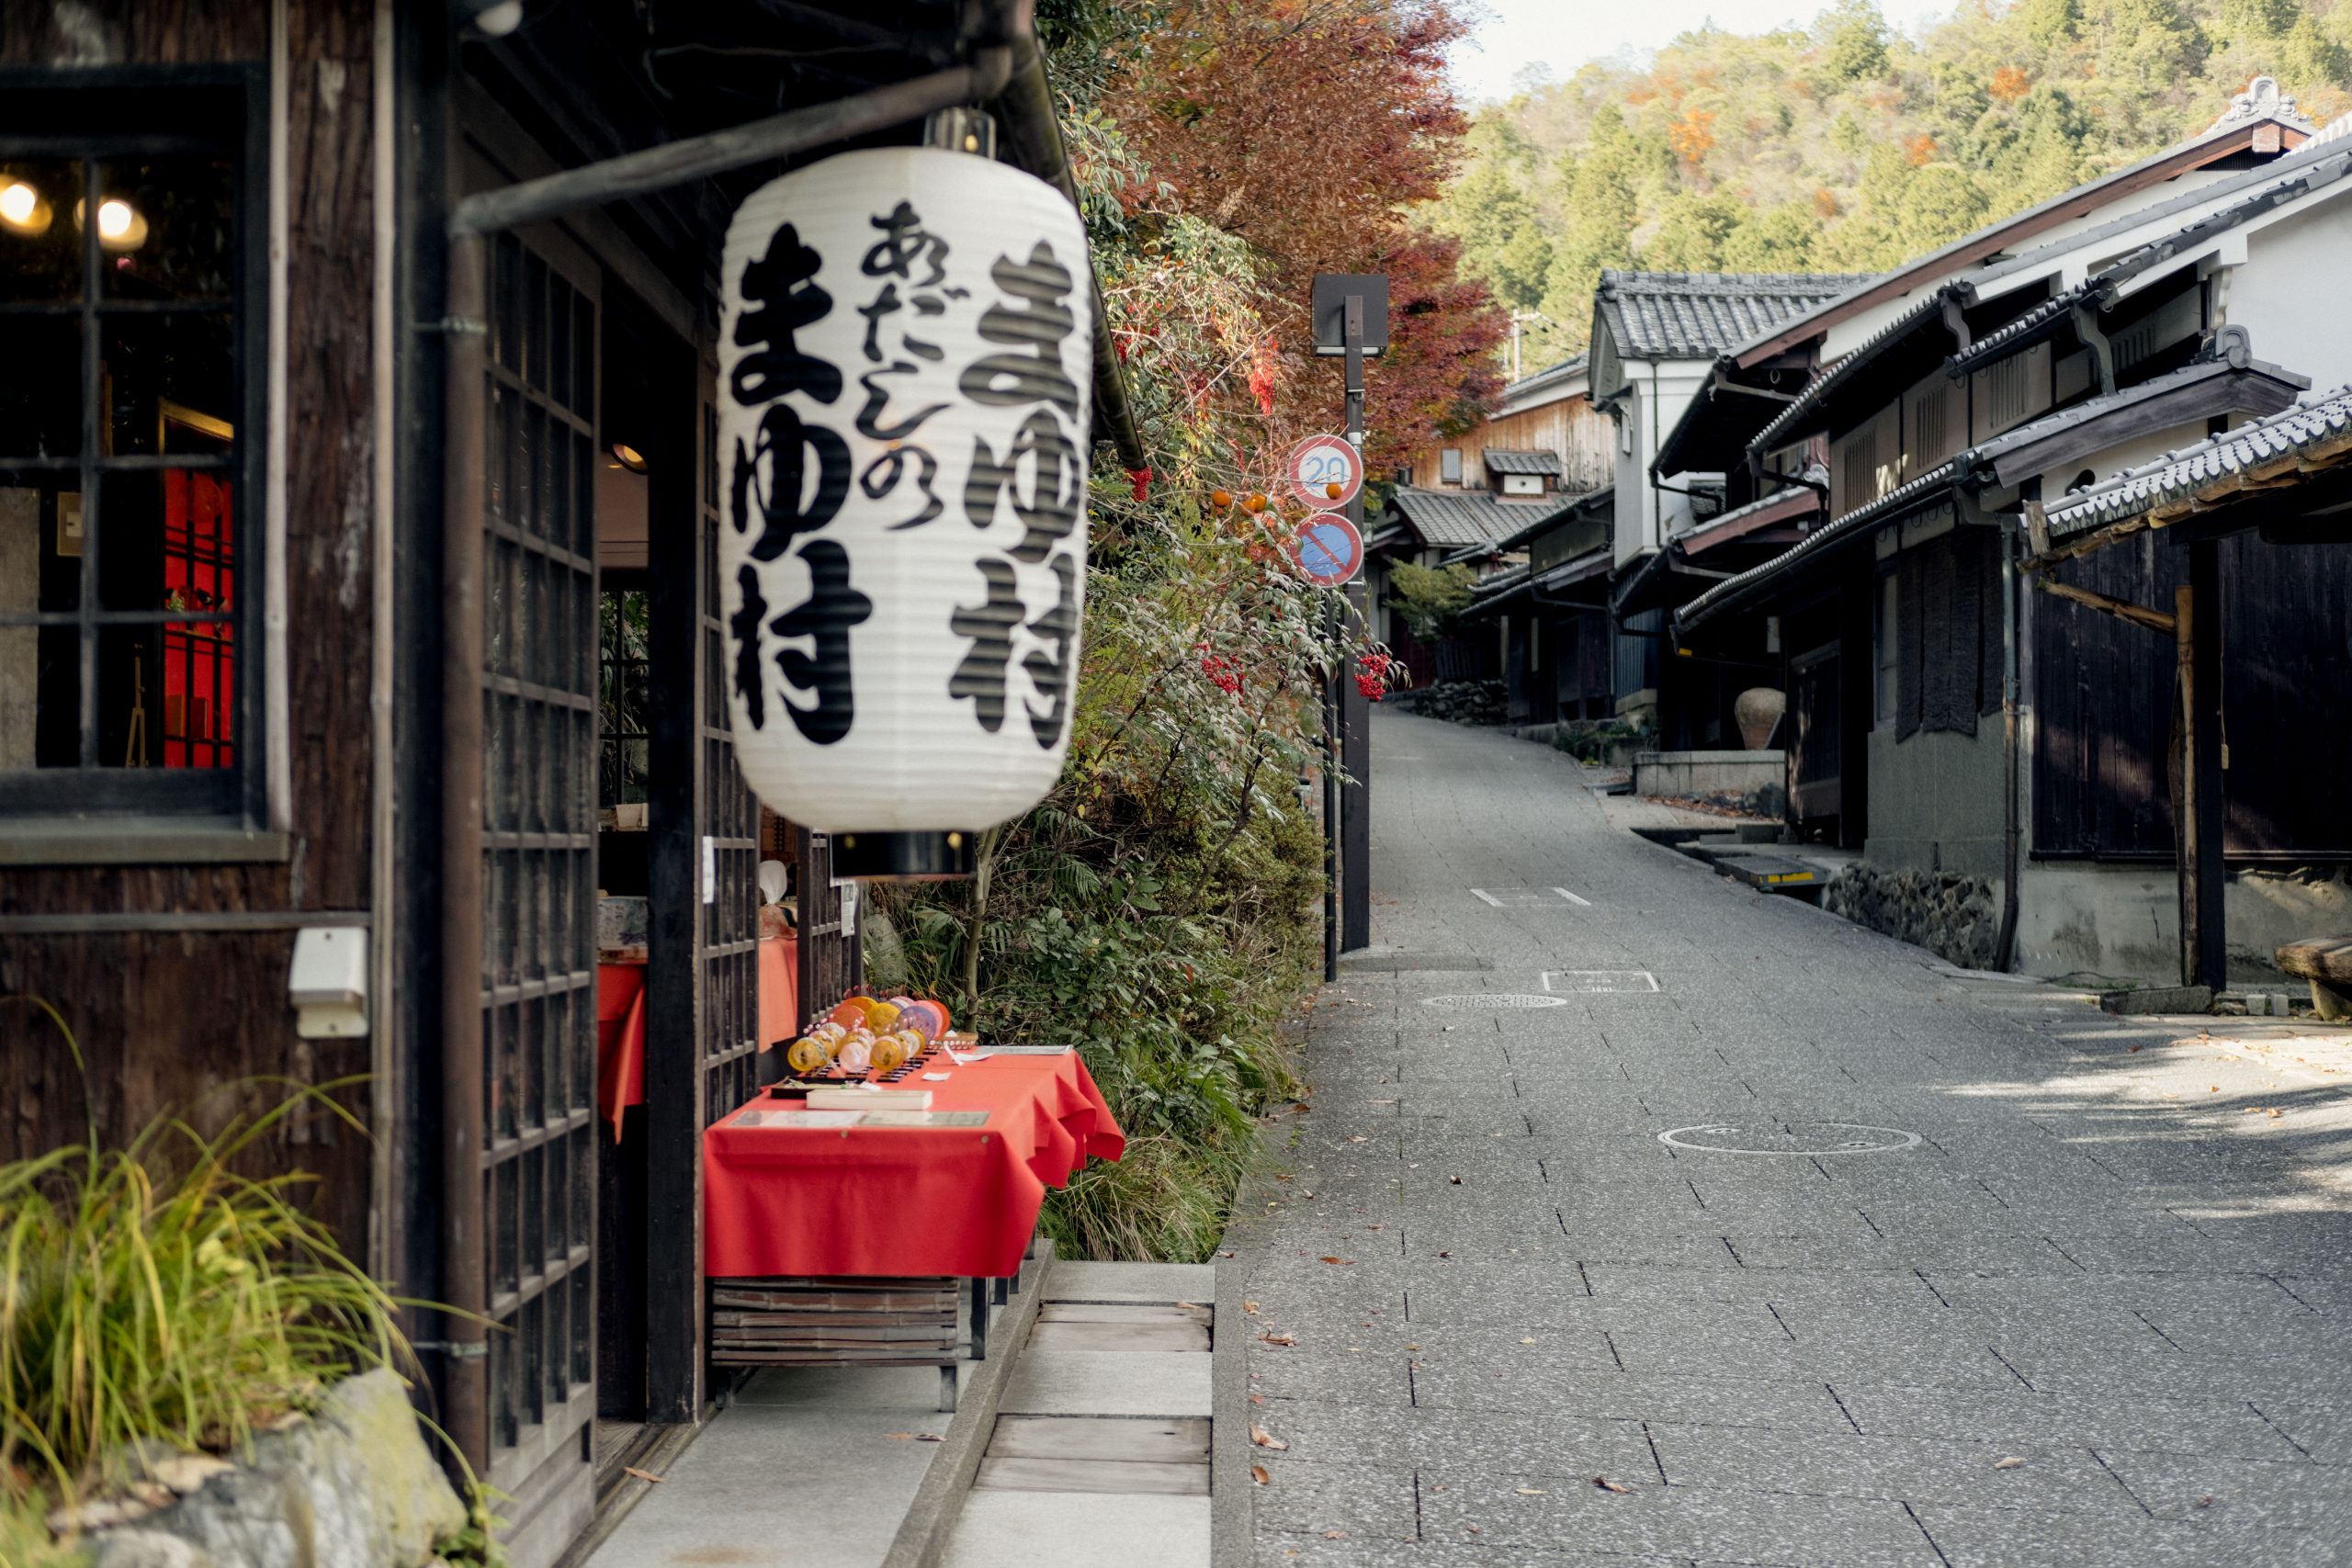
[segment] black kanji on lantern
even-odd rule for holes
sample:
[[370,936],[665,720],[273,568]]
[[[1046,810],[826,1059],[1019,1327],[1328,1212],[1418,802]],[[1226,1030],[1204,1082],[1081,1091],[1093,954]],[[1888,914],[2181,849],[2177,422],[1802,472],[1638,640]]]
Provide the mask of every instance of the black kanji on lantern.
[[729,618],[729,626],[737,647],[732,680],[743,702],[745,716],[753,729],[763,729],[765,715],[764,684],[760,668],[761,648],[761,622],[769,608],[760,588],[759,571],[747,563],[739,570],[738,581],[741,596],[741,606]]
[[1043,711],[1033,704],[1026,705],[1033,733],[1041,748],[1050,750],[1062,734],[1067,718],[1071,681],[1070,652],[1079,629],[1076,562],[1068,553],[1055,557],[1051,566],[1059,585],[1057,604],[1026,628],[1051,647],[1051,654],[1042,649],[1031,651],[1022,661],[1040,694],[1048,700]]
[[[1024,537],[1009,551],[1014,558],[1034,565],[1043,560],[1055,545],[1076,530],[1085,493],[1086,475],[1077,446],[1063,433],[1060,422],[1048,408],[1034,410],[1001,461],[983,438],[975,438],[973,461],[965,491],[965,513],[975,527],[986,528],[993,523],[1001,496],[1010,490],[1014,515],[1023,525]],[[1034,457],[1034,479],[1029,496],[1019,493],[1019,468],[1023,457]]]
[[837,541],[819,539],[802,546],[797,557],[808,569],[811,583],[808,600],[769,622],[768,630],[781,639],[809,638],[814,654],[793,649],[780,649],[775,660],[787,686],[814,694],[814,706],[804,707],[786,699],[783,705],[798,731],[814,744],[830,745],[847,736],[854,718],[854,700],[849,652],[850,629],[871,617],[873,601],[851,586],[848,552]]
[[778,229],[764,257],[745,266],[741,288],[747,302],[757,303],[739,315],[734,334],[735,344],[756,350],[736,361],[729,382],[737,401],[752,407],[799,390],[826,404],[837,400],[842,389],[842,371],[831,363],[799,352],[795,334],[828,315],[832,299],[813,281],[821,265],[821,254],[802,242],[795,226],[787,222]]
[[950,248],[944,238],[927,230],[913,205],[901,199],[888,214],[873,217],[869,223],[883,235],[864,255],[860,269],[866,276],[885,279],[877,292],[857,310],[867,324],[861,350],[874,367],[858,377],[865,396],[854,420],[859,434],[892,446],[867,464],[858,479],[866,497],[878,501],[890,494],[911,467],[922,503],[917,514],[891,525],[896,528],[914,527],[938,517],[945,510],[934,489],[939,465],[934,455],[913,440],[924,423],[950,406],[942,400],[892,414],[893,380],[924,379],[924,364],[938,365],[945,353],[938,344],[914,334],[912,319],[943,317],[948,300],[967,298],[967,290],[943,288]]
[[764,256],[745,265],[741,287],[748,305],[736,321],[734,342],[752,350],[736,362],[729,387],[737,401],[747,407],[768,403],[753,445],[735,440],[730,478],[730,522],[739,535],[749,531],[756,517],[761,531],[750,552],[763,562],[782,558],[797,536],[820,530],[834,518],[848,492],[850,457],[842,436],[821,423],[806,421],[784,398],[794,392],[828,404],[841,397],[842,379],[839,367],[801,351],[795,335],[828,315],[832,299],[814,280],[823,260],[789,222],[779,227]]
[[782,558],[797,536],[820,531],[836,516],[849,491],[850,457],[845,439],[825,425],[805,422],[790,404],[779,401],[763,413],[754,446],[748,452],[741,439],[736,441],[731,478],[730,517],[738,534],[747,531],[755,514],[762,525],[759,538],[750,547],[754,558],[764,561]]
[[1075,317],[1068,301],[1076,286],[1070,270],[1057,260],[1050,244],[1040,241],[1025,264],[1002,255],[991,268],[991,279],[1010,300],[989,306],[976,328],[981,339],[1011,349],[975,359],[960,375],[959,389],[968,399],[992,407],[1035,402],[1050,403],[1073,420],[1079,416],[1078,388],[1062,365],[1060,344],[1075,331]]
[[951,616],[951,627],[956,636],[973,640],[973,645],[953,672],[948,687],[952,700],[972,699],[976,716],[982,728],[992,735],[1001,728],[1006,708],[1006,678],[1012,653],[1012,633],[1024,617],[1013,568],[1001,559],[983,557],[975,562],[986,583],[986,601],[978,606],[957,608]]

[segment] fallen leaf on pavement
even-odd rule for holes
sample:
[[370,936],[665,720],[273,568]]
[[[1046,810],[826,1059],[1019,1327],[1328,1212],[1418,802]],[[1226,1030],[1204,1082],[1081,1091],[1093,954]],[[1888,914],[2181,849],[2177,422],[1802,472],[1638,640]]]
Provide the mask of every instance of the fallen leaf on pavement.
[[2214,1504],[2214,1498],[2211,1495],[2205,1495],[2199,1498],[2196,1506],[2201,1507],[2210,1507]]
[[1250,1468],[1250,1473],[1254,1483],[1261,1486],[1270,1484],[1271,1481],[1270,1473],[1263,1466],[1253,1464]]
[[896,1432],[884,1434],[886,1440],[913,1440],[914,1434],[910,1432]]
[[1229,1258],[1236,1257],[1236,1253],[1231,1250],[1220,1250],[1216,1255],[1221,1258]]
[[1441,1250],[1437,1256],[1442,1258],[1446,1258],[1450,1259],[1453,1256],[1450,1251]]
[[1544,1495],[1549,1494],[1544,1490],[1521,1487],[1515,1489],[1518,1495]]
[[625,1472],[628,1476],[650,1483],[659,1483],[664,1481],[664,1477],[636,1467],[624,1467]]
[[916,1434],[916,1440],[922,1442],[941,1443],[944,1441],[944,1435],[925,1432]]
[[1287,1450],[1290,1445],[1284,1440],[1276,1438],[1253,1422],[1250,1428],[1250,1440],[1253,1445],[1278,1451]]
[[1613,1494],[1630,1495],[1632,1488],[1614,1483],[1602,1476],[1594,1476],[1592,1484],[1596,1487]]
[[1538,1342],[1536,1338],[1531,1337],[1521,1337],[1518,1342],[1522,1345],[1532,1345]]
[[1346,1532],[1339,1529],[1328,1529],[1322,1533],[1322,1539],[1332,1540],[1343,1540],[1348,1539]]
[[1463,1184],[1463,1178],[1459,1175],[1453,1175],[1449,1178],[1450,1184],[1458,1185]]
[[1254,1300],[1244,1300],[1244,1312],[1250,1314],[1257,1314],[1260,1310],[1260,1303]]
[[1350,1135],[1347,1141],[1351,1143],[1363,1143],[1368,1141],[1367,1136],[1361,1134]]
[[1482,1533],[1481,1527],[1475,1525],[1465,1525],[1464,1528],[1467,1533],[1477,1534]]
[[1261,1336],[1261,1341],[1271,1345],[1285,1347],[1296,1344],[1295,1337],[1287,1334],[1278,1335],[1272,1333]]
[[1996,1461],[1993,1467],[1996,1470],[2009,1470],[2022,1467],[2025,1461],[2022,1458],[2013,1456],[2003,1458]]
[[1333,1255],[1322,1255],[1318,1260],[1328,1265],[1343,1266],[1352,1266],[1354,1260],[1348,1259]]

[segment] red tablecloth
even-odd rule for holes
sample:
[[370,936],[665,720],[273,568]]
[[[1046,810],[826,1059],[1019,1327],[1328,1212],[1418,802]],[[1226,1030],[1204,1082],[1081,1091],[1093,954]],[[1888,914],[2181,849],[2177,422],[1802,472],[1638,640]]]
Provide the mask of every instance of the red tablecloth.
[[[644,1103],[645,967],[641,963],[601,964],[597,967],[598,1103],[600,1113],[613,1123],[615,1139],[620,1136],[625,1109]],[[759,1050],[764,1051],[791,1039],[797,1021],[797,938],[789,936],[763,939],[757,943],[756,987]]]
[[1018,1270],[1047,1186],[1063,1186],[1088,1157],[1119,1158],[1125,1144],[1110,1109],[1076,1053],[1052,1056],[993,1056],[961,1066],[941,1065],[946,1082],[905,1079],[907,1087],[933,1090],[933,1111],[986,1111],[984,1126],[945,1128],[800,1128],[737,1124],[747,1112],[779,1113],[797,1105],[762,1096],[705,1131],[705,1272],[711,1277],[842,1275],[1005,1277]]

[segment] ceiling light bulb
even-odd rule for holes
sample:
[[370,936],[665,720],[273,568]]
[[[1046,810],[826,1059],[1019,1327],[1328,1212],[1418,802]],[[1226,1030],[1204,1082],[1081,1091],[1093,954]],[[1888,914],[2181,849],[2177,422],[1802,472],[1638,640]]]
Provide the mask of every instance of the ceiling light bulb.
[[492,37],[503,37],[514,32],[523,20],[523,7],[519,0],[502,0],[482,9],[476,17],[476,23],[482,32]]
[[132,227],[135,216],[130,206],[120,199],[110,198],[102,202],[98,210],[98,226],[101,236],[107,239],[121,239],[128,235]]
[[620,467],[632,473],[641,475],[647,473],[649,465],[643,456],[635,448],[624,443],[615,443],[611,448],[612,454]]
[[38,193],[29,185],[15,181],[0,191],[0,218],[12,224],[24,225],[31,220],[39,201]]

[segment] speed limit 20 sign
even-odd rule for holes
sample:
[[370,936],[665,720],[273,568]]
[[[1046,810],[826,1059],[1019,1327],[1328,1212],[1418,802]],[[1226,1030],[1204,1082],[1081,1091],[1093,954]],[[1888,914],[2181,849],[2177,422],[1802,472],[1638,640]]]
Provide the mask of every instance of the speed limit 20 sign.
[[1283,469],[1284,485],[1292,496],[1314,510],[1329,511],[1342,507],[1354,499],[1363,486],[1363,471],[1361,455],[1343,436],[1327,434],[1310,436],[1295,445],[1286,457]]

